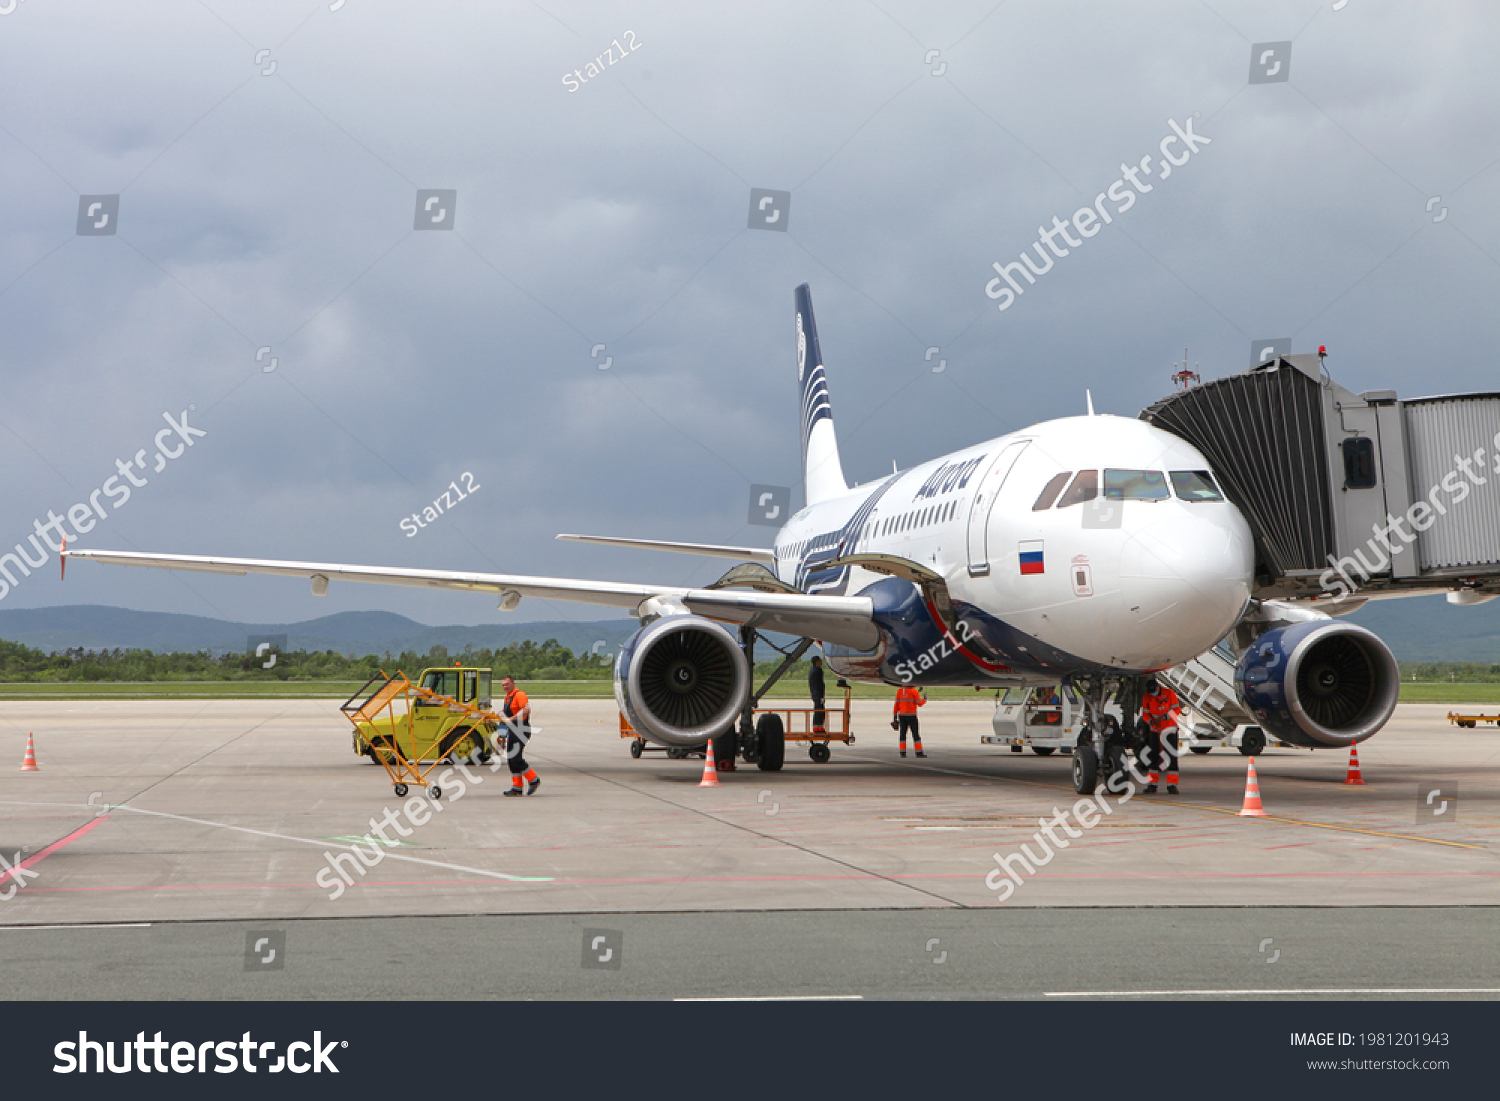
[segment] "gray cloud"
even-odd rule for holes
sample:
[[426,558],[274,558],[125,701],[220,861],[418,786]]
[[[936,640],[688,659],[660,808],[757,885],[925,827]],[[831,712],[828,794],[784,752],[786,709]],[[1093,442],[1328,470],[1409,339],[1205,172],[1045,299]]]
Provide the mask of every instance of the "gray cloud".
[[[4,545],[88,495],[187,405],[208,434],[81,541],[92,546],[698,582],[715,577],[716,564],[554,543],[559,530],[754,543],[769,533],[744,523],[749,485],[797,483],[790,289],[811,281],[848,476],[860,480],[1084,405],[1131,415],[1163,394],[1184,345],[1207,377],[1243,369],[1252,337],[1290,335],[1299,351],[1329,345],[1331,372],[1355,390],[1391,385],[1404,395],[1493,387],[1500,238],[1495,12],[1483,5],[1267,4],[898,4],[661,6],[308,4],[49,5],[34,0],[0,19],[0,304]],[[188,578],[78,564],[62,586],[54,562],[8,594],[5,607],[94,601],[268,622],[352,608],[389,608],[431,623],[505,618],[479,597],[343,586],[315,603],[299,585],[273,579]],[[1067,218],[1193,114],[1212,143],[1000,313],[982,291],[994,261],[1012,261],[1055,215]],[[467,470],[481,489],[412,539],[397,524]],[[122,194],[117,236],[75,236],[79,193]],[[457,189],[454,232],[412,232],[416,189]],[[751,187],[791,191],[789,233],[745,229]],[[1247,85],[1251,43],[1293,40],[1290,81]],[[573,92],[561,80],[630,30],[640,47]],[[590,607],[531,603],[517,616],[593,619]]]

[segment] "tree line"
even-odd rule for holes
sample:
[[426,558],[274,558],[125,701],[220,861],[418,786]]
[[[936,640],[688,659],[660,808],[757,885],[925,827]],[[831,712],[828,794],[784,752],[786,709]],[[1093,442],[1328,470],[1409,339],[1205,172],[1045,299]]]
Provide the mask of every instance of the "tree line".
[[331,650],[277,652],[270,668],[263,667],[272,656],[234,653],[216,655],[208,651],[157,653],[147,649],[67,650],[48,653],[16,642],[0,640],[0,682],[97,682],[319,680],[363,681],[382,671],[390,674],[399,670],[414,677],[424,667],[461,664],[494,669],[497,678],[508,673],[520,680],[567,680],[608,679],[613,669],[609,655],[577,654],[553,638],[539,644],[529,640],[496,649],[467,647],[457,654],[442,646],[434,646],[424,654],[409,650],[398,654],[347,656]]

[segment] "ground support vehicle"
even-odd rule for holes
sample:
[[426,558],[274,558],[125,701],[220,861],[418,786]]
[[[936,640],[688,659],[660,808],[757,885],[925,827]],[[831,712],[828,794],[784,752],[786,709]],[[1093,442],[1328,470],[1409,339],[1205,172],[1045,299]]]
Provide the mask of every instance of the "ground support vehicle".
[[1468,715],[1451,712],[1447,716],[1450,722],[1462,728],[1474,728],[1478,723],[1489,722],[1500,726],[1500,715],[1468,714]]
[[490,759],[495,732],[505,723],[501,716],[490,709],[491,669],[455,667],[424,669],[420,684],[414,684],[399,671],[394,676],[378,673],[341,705],[341,711],[354,726],[353,743],[355,753],[369,757],[385,768],[398,798],[407,795],[408,785],[425,786],[428,797],[438,799],[442,790],[427,778],[434,769],[457,758],[468,758],[482,763]]
[[1058,751],[1069,755],[1077,743],[1087,719],[1084,703],[1071,688],[1044,687],[1031,689],[1015,688],[996,693],[996,709],[991,719],[992,733],[981,736],[981,744],[1009,746],[1012,753],[1021,753],[1028,745],[1037,755],[1046,756]]
[[[764,723],[776,722],[781,724],[783,742],[807,742],[809,757],[815,763],[827,763],[831,758],[830,743],[837,742],[852,746],[856,740],[850,725],[852,689],[845,687],[842,709],[824,706],[824,731],[813,730],[814,709],[810,707],[758,707],[754,709],[757,729]],[[660,751],[675,759],[706,756],[705,748],[663,747],[652,745],[634,731],[625,716],[620,714],[620,737],[632,739],[629,750],[632,757],[639,758],[645,752]]]
[[1279,740],[1267,737],[1260,726],[1248,724],[1239,724],[1227,731],[1215,722],[1189,722],[1185,720],[1180,728],[1183,732],[1182,747],[1198,755],[1206,754],[1216,747],[1236,748],[1243,756],[1257,756],[1269,746],[1281,748],[1298,748]]

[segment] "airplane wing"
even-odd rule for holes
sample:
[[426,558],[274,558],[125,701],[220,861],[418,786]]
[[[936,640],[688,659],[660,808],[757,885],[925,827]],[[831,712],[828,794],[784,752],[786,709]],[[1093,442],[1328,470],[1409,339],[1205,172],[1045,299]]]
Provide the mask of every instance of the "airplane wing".
[[324,594],[331,579],[424,588],[465,590],[498,594],[503,608],[512,608],[524,597],[572,601],[634,610],[653,597],[678,601],[691,611],[711,619],[825,641],[865,652],[875,647],[879,634],[873,623],[873,602],[867,597],[812,596],[799,593],[773,593],[723,589],[695,589],[657,585],[406,568],[382,568],[353,565],[92,550],[64,550],[63,556],[122,565],[230,575],[266,574],[310,579],[315,594]]
[[682,553],[714,557],[730,558],[740,561],[751,561],[770,566],[774,564],[774,553],[768,549],[718,545],[571,534],[558,534],[555,539],[604,545]]

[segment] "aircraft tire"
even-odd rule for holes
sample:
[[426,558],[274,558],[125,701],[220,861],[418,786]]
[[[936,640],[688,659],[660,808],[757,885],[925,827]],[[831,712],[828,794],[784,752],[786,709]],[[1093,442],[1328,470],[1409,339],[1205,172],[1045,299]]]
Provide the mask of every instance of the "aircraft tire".
[[1093,795],[1097,787],[1099,762],[1097,753],[1091,745],[1079,745],[1073,756],[1073,773],[1075,792],[1080,795]]
[[761,715],[756,724],[756,731],[758,746],[758,768],[763,771],[780,771],[784,763],[785,747],[784,726],[780,716],[773,713]]
[[1252,727],[1247,730],[1239,747],[1239,752],[1243,755],[1249,757],[1260,755],[1266,748],[1266,739],[1263,731],[1258,728]]
[[1039,746],[1033,745],[1032,749],[1034,753],[1040,756],[1050,756],[1056,747],[1048,746]]

